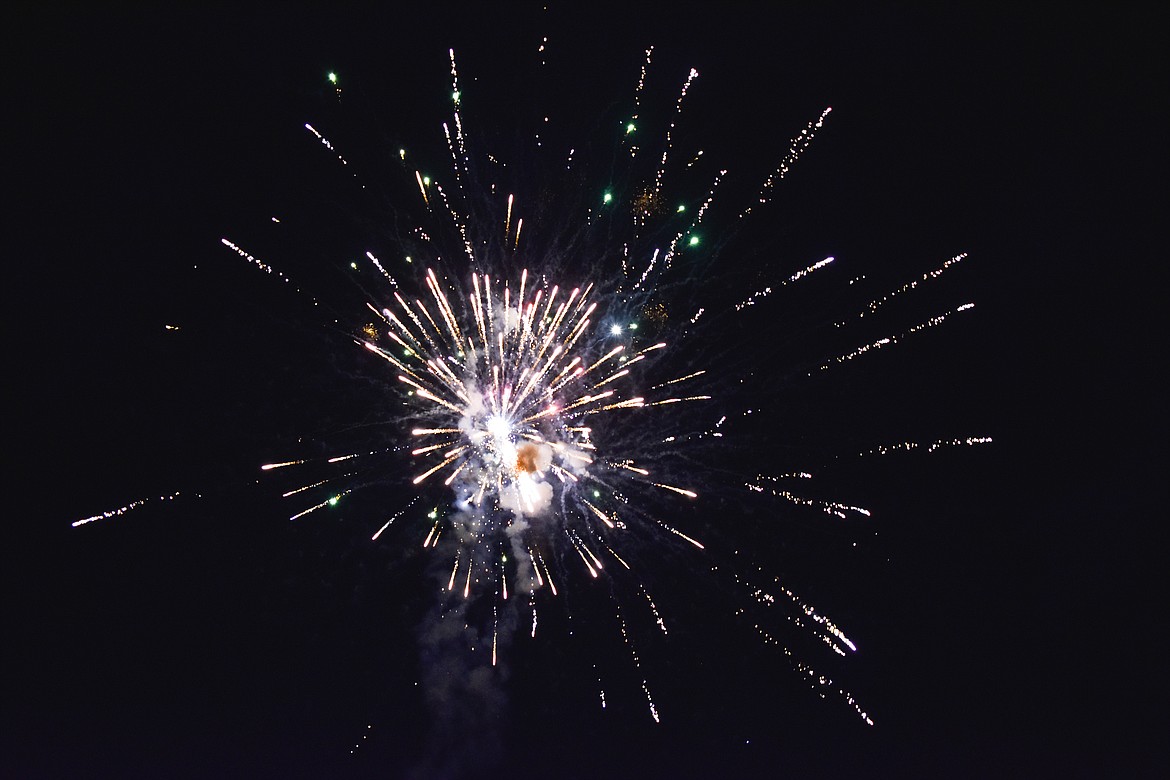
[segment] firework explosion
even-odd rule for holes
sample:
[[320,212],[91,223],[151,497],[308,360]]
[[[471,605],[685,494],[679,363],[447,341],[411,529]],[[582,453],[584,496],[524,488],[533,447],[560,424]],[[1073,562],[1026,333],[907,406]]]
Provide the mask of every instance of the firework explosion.
[[[296,457],[264,465],[262,470],[298,473],[297,467],[356,469],[292,482],[283,497],[298,502],[293,521],[338,503],[372,480],[394,480],[408,467],[415,495],[376,527],[375,541],[397,521],[408,527],[406,540],[434,552],[443,570],[441,612],[482,627],[478,650],[496,667],[523,610],[530,635],[537,634],[539,610],[556,600],[559,588],[582,578],[623,583],[664,634],[668,628],[630,550],[650,545],[684,545],[703,556],[702,531],[668,521],[712,479],[698,468],[723,446],[726,420],[752,410],[728,410],[720,393],[752,372],[734,373],[720,354],[707,363],[704,327],[746,314],[778,291],[830,266],[833,257],[814,259],[758,288],[733,276],[729,294],[701,296],[695,270],[679,271],[680,257],[705,250],[708,264],[721,252],[699,235],[728,171],[712,171],[700,197],[671,209],[664,183],[696,167],[702,151],[675,160],[675,127],[698,71],[687,73],[655,154],[634,143],[652,49],[646,52],[619,147],[629,166],[622,190],[604,189],[597,203],[574,202],[570,229],[551,239],[538,218],[524,224],[522,202],[490,179],[498,160],[469,153],[454,52],[449,53],[454,119],[442,127],[451,162],[450,189],[408,164],[406,150],[398,152],[403,171],[416,190],[416,221],[395,249],[405,260],[393,273],[371,250],[364,254],[383,286],[366,297],[363,322],[351,329],[354,344],[387,366],[406,395],[407,413],[397,420],[392,444],[372,450],[338,452],[320,462]],[[756,570],[731,575],[741,594],[764,611],[783,605],[787,618],[842,657],[858,649],[841,628],[776,579]],[[739,491],[747,499],[777,500],[839,517],[870,514],[860,507],[802,496],[794,486],[810,473],[752,473],[718,489]],[[735,225],[764,208],[830,114],[828,107],[795,134],[776,166],[731,220]],[[817,691],[838,695],[866,724],[874,722],[849,691],[796,654],[761,617],[752,624]],[[970,303],[807,366],[809,375],[894,344],[972,307]],[[837,326],[872,315],[892,298],[909,293],[966,258],[961,255],[875,299]],[[295,286],[290,277],[226,237],[221,243],[254,266]],[[309,123],[304,128],[341,166],[353,167],[324,133]],[[642,665],[619,603],[615,602],[621,633],[635,669]],[[74,522],[74,526],[131,512],[150,498]],[[934,441],[922,449],[983,444],[986,437]],[[919,447],[902,441],[858,453],[863,456]],[[640,683],[654,721],[660,715],[644,676]],[[569,149],[563,167],[574,174],[585,167]],[[464,612],[469,603],[482,605],[476,618]],[[337,76],[328,77],[340,98]]]

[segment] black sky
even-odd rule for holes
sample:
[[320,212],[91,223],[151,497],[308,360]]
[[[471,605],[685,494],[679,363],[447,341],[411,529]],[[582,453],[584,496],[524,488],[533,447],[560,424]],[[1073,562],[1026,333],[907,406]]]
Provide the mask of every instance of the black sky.
[[[347,421],[349,390],[328,383],[353,365],[327,351],[312,316],[224,250],[219,237],[255,226],[321,170],[298,134],[322,101],[324,72],[341,73],[348,99],[368,104],[369,143],[382,138],[435,141],[446,104],[446,48],[458,50],[462,77],[498,99],[476,116],[503,136],[534,112],[532,88],[516,73],[545,34],[560,93],[546,99],[555,111],[626,99],[646,44],[657,45],[652,79],[663,110],[689,65],[702,72],[686,121],[730,167],[765,171],[794,129],[832,104],[830,124],[794,172],[776,239],[792,251],[823,252],[900,278],[967,250],[969,267],[939,294],[975,300],[974,315],[831,384],[822,406],[842,405],[834,436],[851,446],[851,418],[875,421],[856,441],[884,440],[883,435],[992,434],[995,446],[838,472],[835,484],[875,512],[874,529],[823,532],[797,525],[793,537],[751,537],[864,645],[846,677],[879,724],[867,730],[836,701],[820,702],[748,634],[719,636],[716,610],[681,604],[678,635],[647,660],[665,722],[651,724],[636,689],[619,679],[606,712],[598,709],[588,642],[517,646],[498,758],[480,776],[745,777],[856,775],[877,777],[1132,776],[1165,772],[1163,674],[1156,671],[1155,533],[1164,517],[1165,407],[1154,376],[1166,350],[1154,340],[1165,290],[1152,229],[1162,218],[1164,62],[1152,19],[1133,11],[999,8],[791,10],[674,6],[670,12],[587,7],[541,10],[139,10],[24,9],[9,15],[9,148],[9,276],[10,494],[5,537],[5,678],[0,769],[9,777],[402,777],[417,766],[428,732],[413,629],[427,608],[423,561],[367,542],[364,527],[339,519],[290,525],[255,469],[308,426],[315,435]],[[71,530],[74,518],[171,490],[203,491],[204,498]],[[864,541],[857,558],[842,558],[839,534]],[[304,380],[299,367],[311,357],[328,365]]]

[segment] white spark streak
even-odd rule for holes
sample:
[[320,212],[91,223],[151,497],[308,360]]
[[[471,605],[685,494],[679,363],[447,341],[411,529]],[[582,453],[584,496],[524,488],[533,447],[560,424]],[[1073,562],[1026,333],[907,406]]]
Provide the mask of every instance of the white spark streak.
[[150,497],[139,499],[119,508],[102,512],[102,513],[84,518],[76,521],[71,524],[72,527],[78,527],[98,520],[107,519],[125,514],[136,509],[153,500],[162,501],[169,501],[178,497],[181,492],[177,492],[167,495],[162,495],[154,498]]

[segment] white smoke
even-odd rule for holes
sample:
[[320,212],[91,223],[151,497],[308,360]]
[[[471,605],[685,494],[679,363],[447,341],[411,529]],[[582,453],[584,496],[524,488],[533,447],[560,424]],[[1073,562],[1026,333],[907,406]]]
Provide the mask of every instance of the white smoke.
[[521,474],[517,479],[502,488],[499,493],[499,501],[501,508],[508,510],[517,518],[528,516],[539,516],[545,514],[551,505],[553,496],[553,486],[546,481],[538,480],[527,474]]
[[505,533],[509,540],[512,556],[517,568],[516,587],[520,592],[531,593],[535,587],[535,580],[530,555],[524,543],[524,532],[528,530],[530,524],[523,517],[516,517],[505,527]]
[[476,419],[482,417],[486,411],[483,395],[479,392],[475,385],[469,382],[465,387],[467,396],[470,402],[463,412],[458,422],[458,427],[463,434],[478,447],[486,436],[486,431],[476,430]]

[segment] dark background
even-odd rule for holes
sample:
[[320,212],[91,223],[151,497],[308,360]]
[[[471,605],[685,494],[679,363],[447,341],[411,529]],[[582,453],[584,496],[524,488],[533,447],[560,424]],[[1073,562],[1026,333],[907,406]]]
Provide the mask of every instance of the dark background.
[[[601,711],[590,669],[608,640],[517,644],[498,754],[467,770],[475,775],[614,776],[1117,776],[1165,772],[1163,674],[1155,669],[1159,624],[1153,599],[1164,480],[1165,413],[1154,371],[1165,353],[1154,337],[1164,286],[1152,226],[1162,215],[1164,83],[1154,75],[1165,63],[1152,19],[1134,11],[1034,8],[816,10],[673,5],[656,12],[616,7],[350,12],[325,9],[21,10],[9,13],[7,126],[8,276],[9,494],[5,525],[3,775],[13,777],[402,776],[419,765],[428,735],[413,628],[427,606],[426,562],[391,545],[370,545],[362,508],[293,525],[256,470],[297,438],[352,421],[351,391],[330,382],[357,369],[327,348],[304,304],[222,248],[218,238],[246,232],[329,165],[300,128],[329,97],[324,72],[341,73],[345,99],[368,104],[372,138],[435,140],[447,107],[446,48],[457,49],[463,79],[494,95],[466,111],[506,137],[548,103],[550,116],[629,96],[645,45],[657,45],[652,75],[657,110],[667,111],[687,66],[702,72],[684,120],[729,167],[767,171],[796,129],[831,104],[828,126],[787,182],[775,222],[778,248],[799,257],[831,255],[896,279],[910,278],[962,250],[972,255],[938,301],[976,300],[976,311],[828,382],[825,421],[844,453],[892,439],[991,434],[992,447],[889,459],[829,477],[850,501],[874,509],[874,520],[820,532],[804,524],[760,554],[859,641],[846,681],[878,723],[867,729],[839,701],[810,694],[775,653],[711,608],[666,596],[679,630],[644,662],[664,723],[651,723],[633,676],[606,684],[609,707]],[[173,489],[202,494],[75,530],[72,519]],[[546,34],[557,90],[535,93],[514,74]]]

